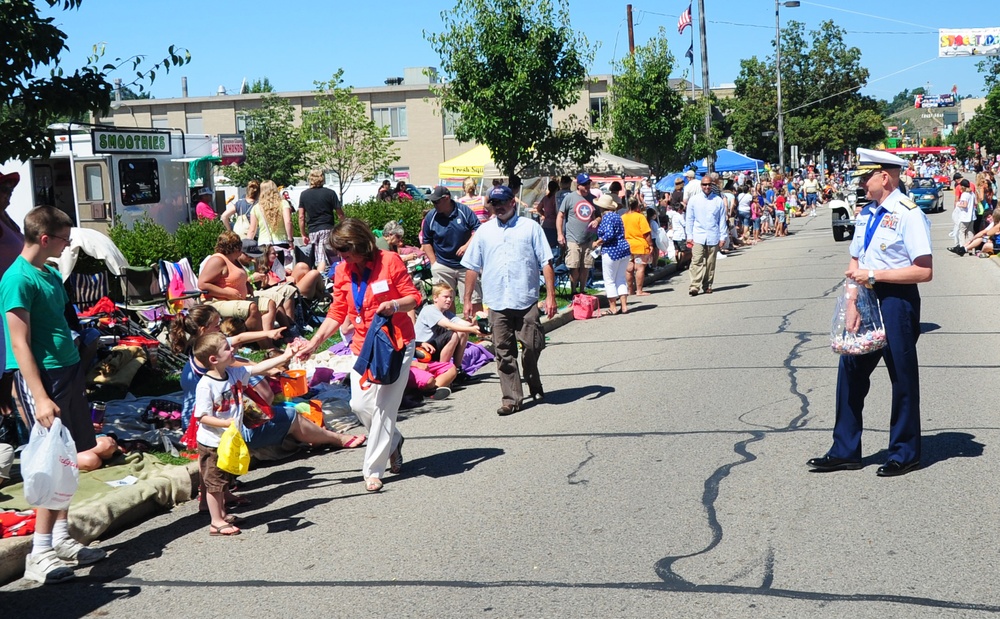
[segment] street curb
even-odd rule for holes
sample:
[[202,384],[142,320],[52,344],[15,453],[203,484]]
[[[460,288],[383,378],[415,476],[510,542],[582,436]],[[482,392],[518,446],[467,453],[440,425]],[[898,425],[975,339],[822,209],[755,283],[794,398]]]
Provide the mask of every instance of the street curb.
[[[156,496],[125,506],[122,514],[108,522],[94,526],[96,522],[103,521],[104,506],[99,503],[90,503],[70,512],[69,521],[71,531],[78,541],[87,544],[109,531],[117,531],[147,519],[151,515],[164,508],[168,509],[192,499],[193,491],[200,485],[200,476],[198,462],[191,462],[183,467],[190,478],[190,489],[181,489],[167,505],[159,503]],[[0,584],[20,579],[24,574],[25,558],[32,548],[32,538],[29,536],[9,538],[0,540]]]

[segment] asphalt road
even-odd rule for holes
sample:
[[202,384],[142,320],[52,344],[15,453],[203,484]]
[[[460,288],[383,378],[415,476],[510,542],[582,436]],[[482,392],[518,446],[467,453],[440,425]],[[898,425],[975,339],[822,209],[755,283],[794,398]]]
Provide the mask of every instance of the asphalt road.
[[989,446],[998,436],[996,397],[991,392],[1000,340],[994,321],[1000,271],[996,262],[946,253],[951,222],[948,211],[930,216],[935,247],[935,281],[922,286],[923,468],[901,478],[876,478],[887,442],[889,383],[884,367],[876,370],[867,408],[864,470],[824,474],[810,473],[804,461],[825,452],[830,443],[837,358],[829,349],[828,335],[836,292],[848,260],[847,243],[834,243],[827,214],[793,221],[790,238],[769,240],[720,262],[713,296],[688,297],[686,272],[658,284],[629,315],[572,323],[554,332],[541,364],[548,400],[508,418],[496,417],[500,391],[493,374],[444,402],[431,404],[400,423],[406,438],[404,473],[390,478],[380,496],[363,493],[359,451],[316,455],[254,471],[246,477],[245,495],[252,500],[240,538],[209,538],[207,518],[188,503],[101,542],[113,554],[70,584],[40,589],[20,581],[0,589],[3,616],[234,617],[979,617],[1000,613],[996,582],[1000,512],[992,487],[1000,462]]

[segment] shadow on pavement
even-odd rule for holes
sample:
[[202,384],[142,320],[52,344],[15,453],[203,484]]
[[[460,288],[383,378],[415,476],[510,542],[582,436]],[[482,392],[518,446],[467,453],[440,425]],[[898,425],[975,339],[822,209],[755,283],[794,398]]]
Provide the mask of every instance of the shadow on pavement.
[[942,327],[940,325],[935,323],[921,322],[920,325],[920,333],[926,333],[938,330]]
[[[974,435],[964,432],[955,432],[951,431],[922,436],[921,445],[921,469],[925,469],[938,463],[954,458],[970,458],[979,457],[984,454],[985,444],[976,441]],[[888,458],[888,450],[884,449],[863,459],[864,466],[875,464],[884,464]]]
[[400,474],[390,479],[394,481],[419,476],[427,476],[433,478],[441,478],[459,474],[469,471],[477,465],[504,454],[505,450],[497,448],[471,448],[443,452],[410,461],[406,461]]
[[556,391],[546,391],[545,396],[544,403],[548,405],[553,405],[566,404],[580,400],[596,400],[615,391],[615,387],[599,385],[587,385],[579,387],[555,390]]

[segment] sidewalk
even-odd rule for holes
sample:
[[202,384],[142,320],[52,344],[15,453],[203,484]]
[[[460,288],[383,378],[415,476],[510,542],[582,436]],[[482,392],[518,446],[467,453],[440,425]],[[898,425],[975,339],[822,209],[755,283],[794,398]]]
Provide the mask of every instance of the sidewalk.
[[[81,475],[80,489],[74,500],[69,516],[70,528],[75,538],[86,544],[109,532],[119,531],[144,520],[160,510],[169,509],[191,500],[199,484],[199,471],[197,461],[181,467],[164,464],[152,456],[139,454],[139,457],[130,457],[125,465],[101,469]],[[31,536],[0,539],[0,585],[18,579],[23,575],[25,558],[31,547]],[[18,494],[19,484],[0,489],[0,505],[5,509],[30,509]],[[573,320],[572,306],[567,306],[551,319],[543,319],[542,325],[547,334]],[[672,263],[660,269],[645,281],[650,285],[676,274],[676,264]],[[113,488],[106,483],[122,479],[128,475],[139,478],[134,484]]]

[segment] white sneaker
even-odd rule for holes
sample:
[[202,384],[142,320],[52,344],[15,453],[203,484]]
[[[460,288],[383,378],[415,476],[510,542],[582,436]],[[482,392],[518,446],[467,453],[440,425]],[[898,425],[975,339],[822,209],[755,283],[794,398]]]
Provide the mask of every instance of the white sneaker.
[[74,578],[74,571],[58,558],[53,548],[41,553],[37,556],[30,554],[26,557],[24,579],[43,584],[54,584],[64,582]]
[[54,546],[54,551],[57,557],[66,564],[80,566],[90,565],[106,558],[107,552],[102,549],[85,546],[79,542],[71,538],[67,538]]

